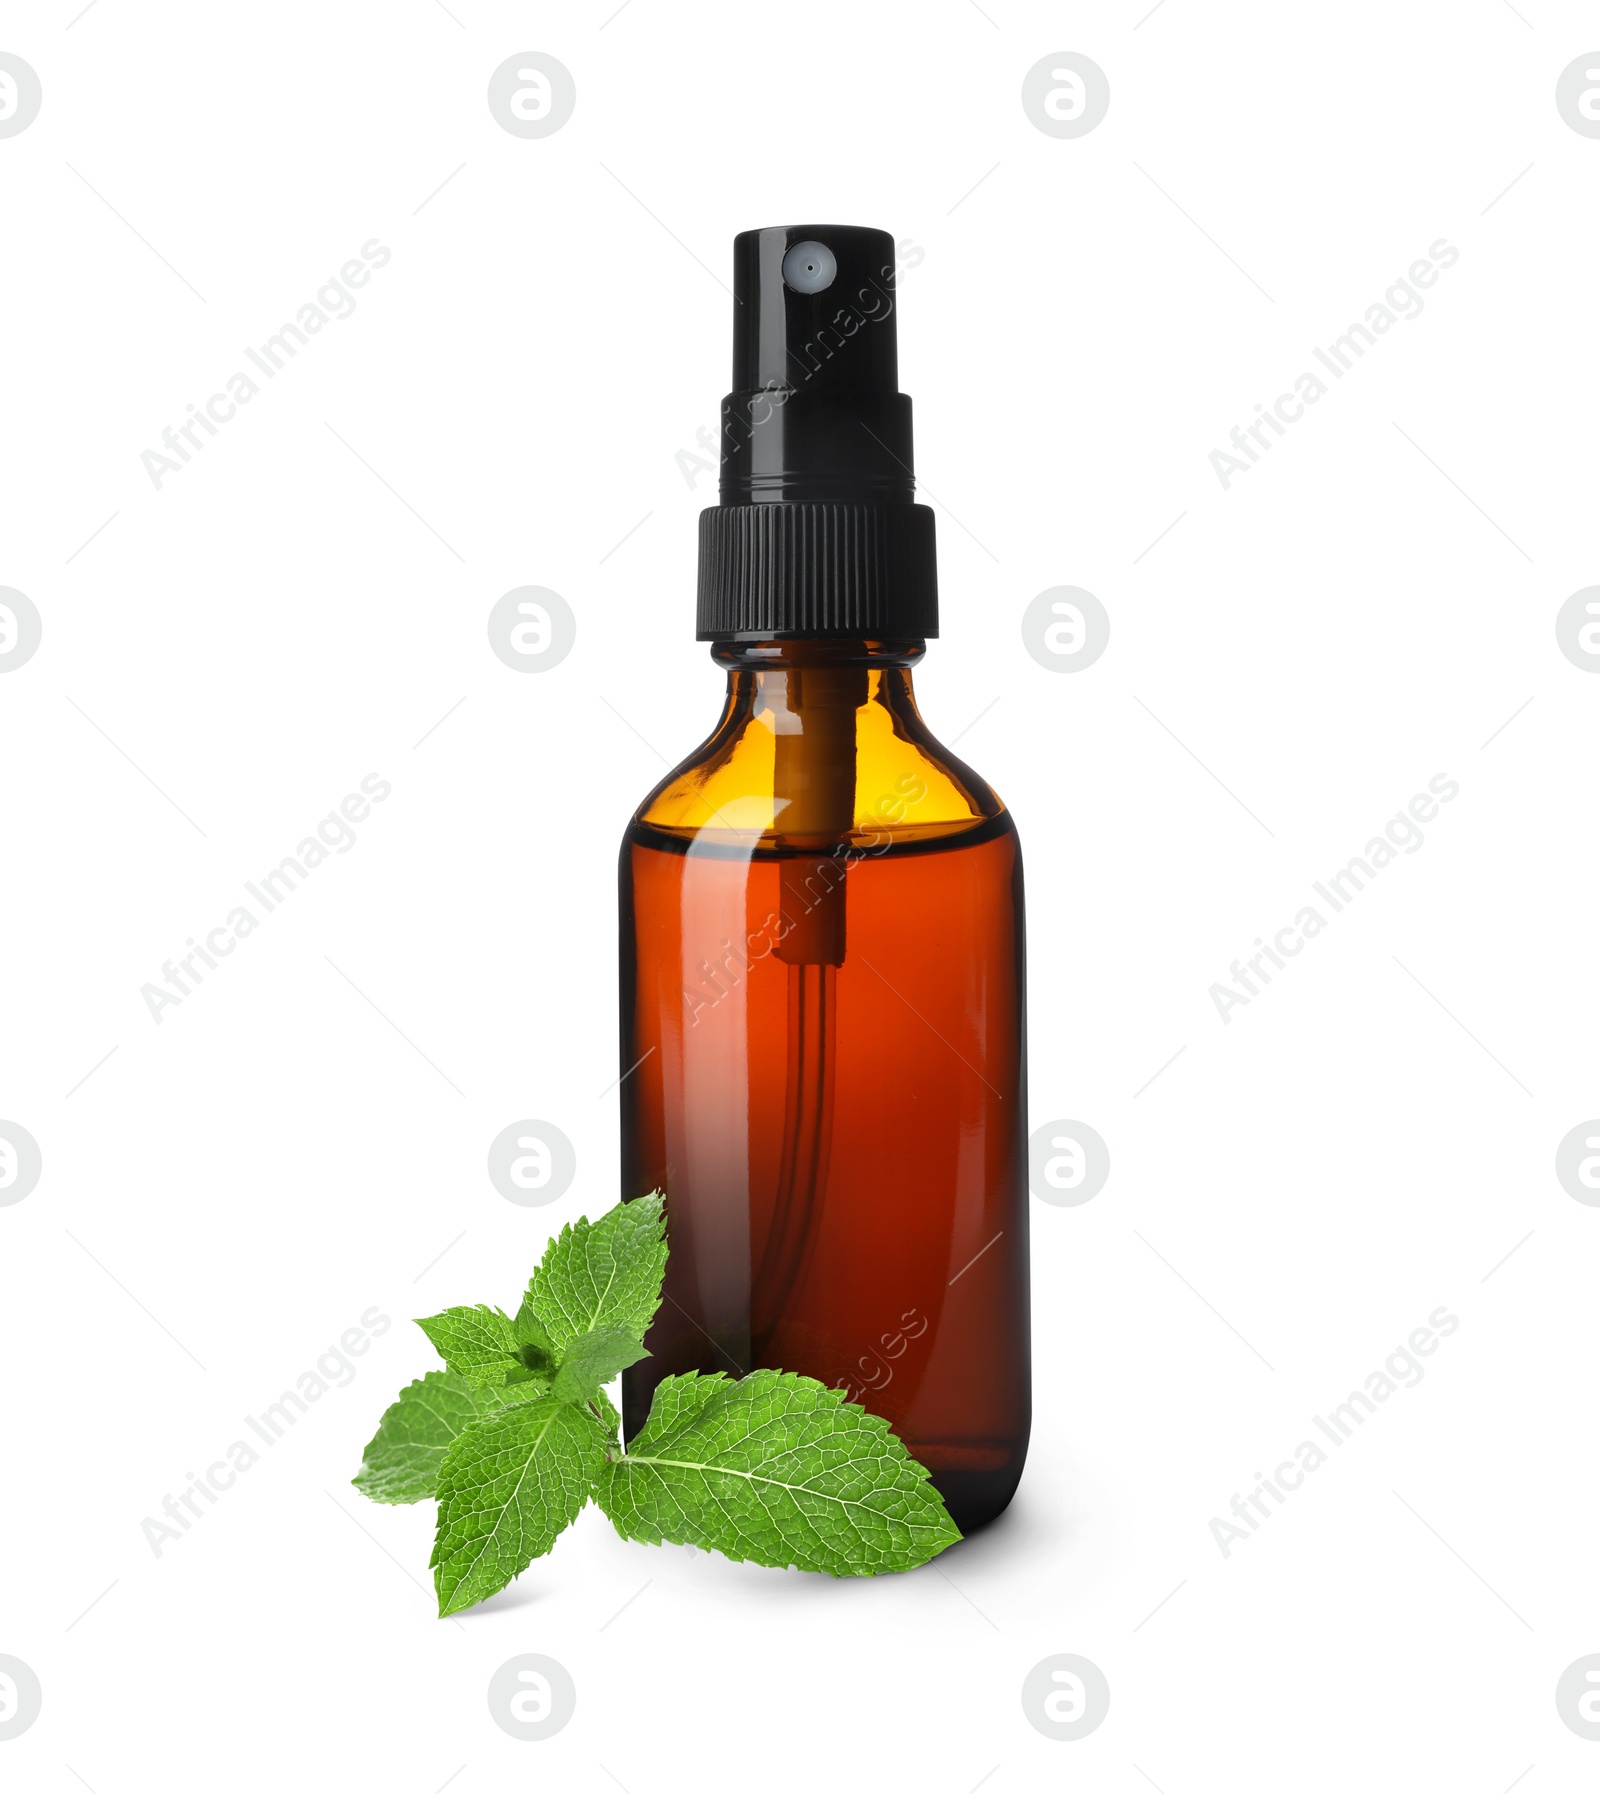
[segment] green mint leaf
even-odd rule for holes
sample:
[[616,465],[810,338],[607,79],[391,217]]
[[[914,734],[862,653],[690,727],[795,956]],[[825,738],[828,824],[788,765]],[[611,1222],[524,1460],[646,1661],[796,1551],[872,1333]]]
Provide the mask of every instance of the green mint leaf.
[[522,1365],[513,1365],[507,1373],[506,1386],[520,1396],[549,1392],[553,1379],[553,1366],[536,1370]]
[[440,1618],[462,1610],[503,1589],[537,1557],[545,1553],[586,1504],[604,1459],[605,1440],[594,1417],[561,1401],[546,1397],[520,1403],[461,1432],[447,1451],[437,1479],[438,1515],[433,1559]]
[[607,1444],[614,1447],[621,1436],[621,1417],[602,1389],[592,1397],[587,1405],[592,1411],[596,1413],[605,1432]]
[[623,1370],[650,1355],[636,1337],[625,1329],[608,1327],[582,1335],[568,1348],[554,1377],[552,1391],[557,1398],[579,1404],[588,1402]]
[[517,1313],[517,1318],[511,1322],[511,1331],[517,1335],[517,1344],[540,1351],[553,1361],[556,1354],[556,1344],[525,1296]]
[[516,1355],[522,1368],[513,1372],[513,1380],[525,1380],[531,1377],[541,1378],[547,1386],[553,1378],[558,1362],[557,1355],[547,1330],[532,1312],[525,1299],[512,1323],[514,1335],[517,1340]]
[[608,1459],[595,1496],[622,1536],[648,1543],[692,1543],[735,1559],[847,1576],[913,1569],[961,1537],[933,1486],[885,1421],[843,1401],[843,1393],[797,1375],[760,1369],[734,1383],[719,1374],[669,1377],[659,1384],[648,1420],[624,1456]]
[[376,1433],[365,1449],[361,1471],[353,1480],[354,1486],[375,1502],[409,1504],[434,1496],[439,1469],[449,1445],[467,1427],[500,1411],[508,1403],[525,1399],[529,1390],[476,1388],[454,1372],[434,1371],[406,1387],[383,1415]]
[[522,1362],[517,1356],[518,1342],[512,1320],[499,1309],[481,1305],[474,1307],[456,1307],[417,1322],[450,1368],[478,1387],[504,1384],[507,1373]]
[[566,1227],[550,1244],[530,1284],[524,1307],[545,1325],[556,1350],[562,1354],[582,1334],[613,1326],[642,1339],[659,1304],[666,1260],[663,1201],[657,1193],[617,1205],[593,1224],[584,1217]]

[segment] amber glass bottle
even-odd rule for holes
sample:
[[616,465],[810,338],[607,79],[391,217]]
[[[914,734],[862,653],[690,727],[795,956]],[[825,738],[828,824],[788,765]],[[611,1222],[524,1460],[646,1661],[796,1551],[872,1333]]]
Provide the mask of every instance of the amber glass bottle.
[[[725,712],[712,737],[645,800],[628,828],[621,859],[623,1196],[666,1192],[670,1250],[665,1299],[647,1341],[652,1355],[624,1378],[625,1427],[638,1429],[658,1381],[668,1373],[777,1367],[818,1377],[887,1419],[930,1472],[964,1533],[1001,1512],[1020,1478],[1030,1428],[1022,876],[1016,829],[988,785],[934,740],[917,711],[910,672],[937,626],[931,513],[910,502],[910,403],[895,389],[892,240],[875,230],[809,226],[744,234],[736,243],[737,322],[734,395],[724,405],[723,503],[703,518],[699,631],[728,677]],[[883,310],[846,335],[840,311],[866,312],[875,293]],[[860,413],[882,453],[848,440]]]

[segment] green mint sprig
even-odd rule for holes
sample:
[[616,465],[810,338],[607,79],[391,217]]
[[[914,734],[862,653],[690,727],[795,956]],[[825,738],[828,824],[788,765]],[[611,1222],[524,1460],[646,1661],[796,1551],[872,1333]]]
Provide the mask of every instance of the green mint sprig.
[[659,1385],[646,1423],[627,1449],[604,1385],[646,1355],[642,1339],[659,1305],[667,1255],[663,1198],[653,1194],[569,1225],[549,1245],[515,1316],[487,1306],[453,1308],[418,1322],[446,1364],[403,1389],[368,1445],[354,1485],[376,1502],[409,1503],[433,1497],[439,1505],[432,1566],[441,1618],[501,1591],[540,1556],[593,1498],[625,1539],[698,1545],[737,1560],[844,1576],[905,1570],[927,1561],[961,1537],[926,1474],[885,1422],[810,1377],[763,1369],[733,1381],[719,1373],[670,1376]]

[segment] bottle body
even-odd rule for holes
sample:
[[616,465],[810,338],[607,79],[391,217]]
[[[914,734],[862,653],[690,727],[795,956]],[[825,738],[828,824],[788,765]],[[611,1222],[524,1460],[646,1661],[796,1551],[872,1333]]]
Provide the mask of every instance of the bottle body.
[[678,1372],[778,1368],[817,1377],[886,1419],[929,1471],[964,1533],[1004,1508],[1021,1474],[1030,1417],[1022,869],[1015,827],[994,793],[931,738],[916,711],[909,672],[921,643],[813,642],[722,644],[713,652],[729,669],[728,703],[716,734],[641,805],[623,843],[620,873],[623,1198],[665,1191],[670,1249],[665,1298],[646,1343],[653,1355],[625,1375],[624,1426],[637,1430],[660,1378]]

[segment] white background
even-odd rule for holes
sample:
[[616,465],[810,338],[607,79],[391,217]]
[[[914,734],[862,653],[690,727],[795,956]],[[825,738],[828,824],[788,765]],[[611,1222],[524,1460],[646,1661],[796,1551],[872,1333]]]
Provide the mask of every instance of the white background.
[[[1600,685],[1557,651],[1555,611],[1595,577],[1592,364],[1600,146],[1558,116],[1555,79],[1600,33],[1578,0],[1280,3],[820,0],[813,5],[398,0],[244,6],[11,0],[0,37],[43,81],[40,117],[0,146],[5,361],[0,578],[39,607],[43,647],[0,685],[6,862],[0,1112],[41,1142],[43,1179],[0,1219],[4,1466],[0,1645],[41,1677],[44,1713],[0,1758],[18,1790],[191,1788],[588,1789],[1042,1789],[1593,1788],[1600,1752],[1560,1723],[1556,1677],[1600,1642],[1593,1391],[1600,1219],[1555,1180],[1557,1142],[1598,1110],[1592,766]],[[460,1301],[511,1301],[553,1228],[616,1197],[615,851],[628,812],[715,720],[722,682],[692,634],[695,514],[715,491],[678,468],[728,385],[730,238],[752,225],[831,219],[883,226],[926,252],[901,285],[901,384],[916,398],[918,469],[939,509],[943,630],[917,679],[926,716],[1014,807],[1028,857],[1032,1118],[1087,1121],[1110,1143],[1109,1184],[1082,1208],[1034,1207],[1036,1421],[1024,1486],[1003,1522],[918,1574],[842,1585],[617,1541],[593,1509],[511,1592],[448,1624],[426,1591],[431,1510],[371,1507],[348,1486],[381,1408],[433,1358],[409,1317]],[[158,1026],[139,991],[373,771],[394,791],[315,876]],[[1221,1022],[1207,990],[1442,772],[1461,795],[1259,998]],[[1208,1525],[1443,1303],[1460,1329],[1258,1532],[1224,1558]],[[373,1305],[396,1322],[337,1388],[158,1559],[140,1527]],[[334,322],[158,492],[139,460],[375,236],[393,257]],[[1442,237],[1460,261],[1231,491],[1207,461]],[[555,1122],[577,1145],[578,1180],[551,1208],[511,1207],[485,1176],[489,1139],[522,1116]],[[577,1717],[547,1743],[516,1742],[490,1722],[488,1677],[525,1651],[557,1657],[578,1683]],[[538,677],[502,666],[484,633],[493,600],[530,582],[561,592],[579,619],[575,652]],[[1110,1680],[1110,1718],[1081,1743],[1041,1737],[1019,1701],[1024,1674],[1055,1652],[1087,1655]],[[578,84],[572,122],[535,142],[502,131],[484,101],[490,71],[526,49],[559,57]],[[1105,658],[1063,677],[1024,652],[1022,609],[1052,584],[1088,587],[1112,616]],[[1076,141],[1037,131],[1019,99],[1026,71],[1062,48],[1095,58],[1112,85],[1106,121]]]

